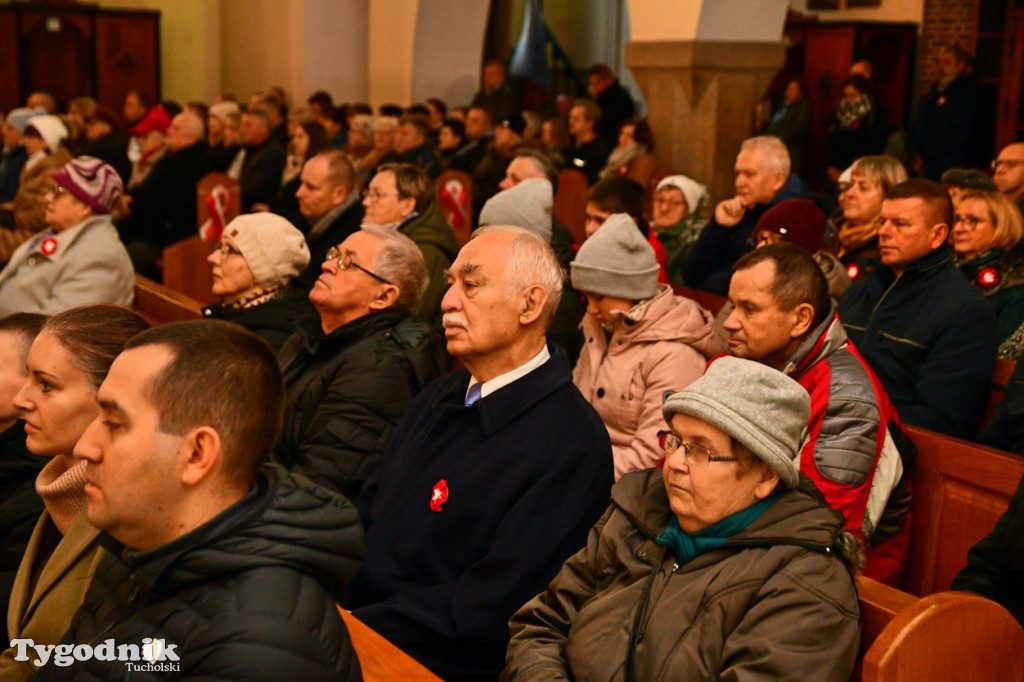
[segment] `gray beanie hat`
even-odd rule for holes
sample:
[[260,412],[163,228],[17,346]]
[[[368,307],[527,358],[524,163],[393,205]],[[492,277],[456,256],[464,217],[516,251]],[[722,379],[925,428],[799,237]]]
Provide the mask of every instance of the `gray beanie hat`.
[[584,242],[570,266],[572,284],[575,290],[637,301],[651,298],[658,294],[658,278],[660,268],[653,249],[641,233],[634,220],[628,214],[614,214],[609,217],[593,235]]
[[692,416],[716,427],[734,438],[778,473],[785,488],[794,488],[799,480],[798,458],[806,436],[810,410],[810,397],[806,390],[795,381],[781,372],[758,362],[727,356],[712,361],[704,375],[681,392],[670,395],[663,404],[662,412],[668,423],[676,413]]
[[309,263],[310,255],[304,235],[285,218],[268,212],[239,215],[225,227],[223,236],[232,240],[242,254],[256,282],[263,288],[268,290],[283,286],[300,274]]
[[481,226],[492,225],[510,225],[523,227],[538,235],[546,243],[550,243],[552,235],[552,220],[553,190],[550,180],[539,178],[526,179],[514,186],[495,195],[485,203],[481,211],[479,221]]

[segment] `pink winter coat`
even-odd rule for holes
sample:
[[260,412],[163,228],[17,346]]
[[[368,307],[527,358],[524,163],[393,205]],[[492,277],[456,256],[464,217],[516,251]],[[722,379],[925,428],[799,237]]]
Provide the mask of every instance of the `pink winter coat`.
[[595,317],[586,314],[581,325],[586,340],[574,373],[574,383],[598,412],[609,431],[614,455],[616,480],[629,471],[654,466],[663,455],[657,444],[657,431],[666,427],[661,411],[665,391],[680,391],[703,374],[708,359],[724,351],[714,332],[714,317],[693,300],[674,295],[670,287],[659,284],[660,293],[639,310],[617,318],[610,341]]

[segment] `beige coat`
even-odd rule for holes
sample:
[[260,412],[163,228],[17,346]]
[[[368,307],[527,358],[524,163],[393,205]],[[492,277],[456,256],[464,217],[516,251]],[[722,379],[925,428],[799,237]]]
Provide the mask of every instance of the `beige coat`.
[[[46,530],[56,533],[48,512],[44,511],[34,530],[14,583],[7,618],[9,638],[31,638],[37,644],[58,644],[68,629],[73,615],[80,605],[104,552],[98,542],[99,532],[88,523],[84,511],[74,522],[48,559],[40,574],[34,590],[30,590],[32,568],[39,559]],[[24,662],[14,661],[14,649],[8,649],[0,655],[0,681],[29,680],[36,670],[30,661]]]
[[0,263],[8,262],[15,248],[45,227],[45,196],[53,182],[49,172],[58,170],[71,160],[71,154],[64,146],[60,146],[56,151],[45,156],[30,169],[22,168],[18,192],[12,201],[2,207],[13,211],[16,226],[14,230],[0,228]]
[[614,454],[616,480],[629,471],[653,466],[663,457],[657,443],[657,431],[666,427],[661,411],[664,393],[680,391],[703,374],[707,360],[723,351],[723,347],[715,336],[712,315],[691,299],[675,296],[667,285],[660,285],[660,292],[640,310],[617,318],[610,340],[593,315],[585,315],[581,326],[586,340],[574,372],[574,383],[597,411],[608,429]]

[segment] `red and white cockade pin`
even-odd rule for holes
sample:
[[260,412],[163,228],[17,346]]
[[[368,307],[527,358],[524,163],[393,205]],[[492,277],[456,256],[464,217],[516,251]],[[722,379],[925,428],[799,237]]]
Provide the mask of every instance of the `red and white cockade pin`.
[[54,254],[56,252],[58,245],[57,240],[53,237],[47,237],[40,243],[40,252],[45,255],[49,256]]
[[981,269],[978,273],[977,278],[978,284],[984,288],[990,288],[998,284],[1000,280],[999,272],[994,268],[989,267]]
[[431,510],[435,512],[441,511],[442,504],[448,500],[449,492],[446,480],[441,479],[432,487],[432,494],[429,505]]
[[851,263],[846,267],[847,273],[852,280],[856,280],[861,274],[859,265],[855,263]]

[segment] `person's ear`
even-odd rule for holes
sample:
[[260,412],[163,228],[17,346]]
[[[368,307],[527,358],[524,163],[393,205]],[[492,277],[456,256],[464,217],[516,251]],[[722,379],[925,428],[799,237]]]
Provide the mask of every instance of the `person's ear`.
[[937,249],[947,241],[950,235],[950,227],[945,223],[938,223],[932,226],[932,231],[931,249],[933,250]]
[[188,486],[195,486],[204,481],[222,458],[222,443],[219,433],[213,428],[209,426],[203,426],[195,429],[185,436],[182,443],[183,468],[181,476],[182,483]]
[[793,312],[795,323],[790,333],[791,338],[798,338],[802,336],[810,330],[813,323],[814,315],[814,309],[812,305],[808,303],[800,303]]
[[771,467],[766,463],[761,460],[756,460],[760,462],[761,470],[760,479],[754,490],[754,494],[757,500],[761,500],[765,498],[775,490],[780,479],[779,474]]
[[343,185],[338,185],[333,189],[332,194],[333,204],[336,206],[344,202],[348,195],[349,190]]
[[397,302],[400,295],[400,291],[398,287],[392,284],[382,284],[377,296],[371,301],[369,306],[371,310],[383,310],[393,307]]
[[519,321],[521,325],[528,325],[533,323],[539,319],[547,302],[547,292],[542,286],[536,284],[527,288],[523,293],[521,299],[522,303],[522,307]]

